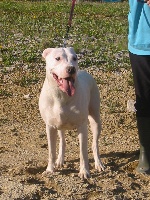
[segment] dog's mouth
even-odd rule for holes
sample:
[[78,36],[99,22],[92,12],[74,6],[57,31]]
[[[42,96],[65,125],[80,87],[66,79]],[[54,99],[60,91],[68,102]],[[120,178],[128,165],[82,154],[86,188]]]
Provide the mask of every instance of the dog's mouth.
[[53,72],[53,77],[57,83],[60,89],[64,92],[69,96],[73,96],[75,92],[75,88],[74,83],[75,83],[75,79],[71,76],[64,78],[60,78],[55,74]]

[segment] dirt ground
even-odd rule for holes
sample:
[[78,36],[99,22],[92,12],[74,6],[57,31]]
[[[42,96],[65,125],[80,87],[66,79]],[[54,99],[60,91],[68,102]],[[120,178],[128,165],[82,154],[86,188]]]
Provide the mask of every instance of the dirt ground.
[[45,130],[45,125],[40,116],[38,108],[38,100],[41,88],[44,80],[45,70],[42,64],[33,69],[26,66],[20,66],[20,69],[11,70],[11,69],[1,73],[1,95],[0,99],[1,103],[1,116],[0,151],[1,155],[0,170],[0,200],[69,200],[73,199],[82,200],[94,200],[98,199],[103,200],[107,199],[114,200],[146,200],[150,199],[150,177],[140,174],[135,171],[138,161],[139,148],[135,118],[135,113],[127,111],[127,101],[134,98],[133,86],[131,86],[131,72],[123,69],[118,72],[106,72],[93,67],[86,70],[94,76],[99,86],[101,97],[101,119],[103,128],[99,142],[100,154],[106,170],[102,172],[97,172],[94,168],[94,162],[91,147],[92,136],[89,130],[89,144],[88,148],[91,177],[87,180],[82,180],[78,177],[79,165],[79,145],[76,130],[66,132],[66,141],[67,143],[64,168],[58,170],[53,174],[46,177],[42,176],[42,172],[46,169],[48,158],[47,140]]

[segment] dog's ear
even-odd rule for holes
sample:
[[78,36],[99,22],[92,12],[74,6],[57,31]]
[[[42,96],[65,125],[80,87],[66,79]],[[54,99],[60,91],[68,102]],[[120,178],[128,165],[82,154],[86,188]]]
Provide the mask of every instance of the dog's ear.
[[42,54],[42,58],[45,60],[47,55],[50,53],[52,53],[50,52],[54,49],[52,48],[48,48],[44,50]]

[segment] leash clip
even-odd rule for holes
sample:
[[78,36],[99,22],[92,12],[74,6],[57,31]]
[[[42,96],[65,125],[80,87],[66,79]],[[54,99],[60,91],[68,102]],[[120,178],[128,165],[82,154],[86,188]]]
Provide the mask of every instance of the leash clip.
[[67,41],[69,37],[68,34],[69,36],[69,31],[71,26],[69,24],[67,25],[66,34],[64,38],[64,42],[63,47],[66,48],[67,42]]

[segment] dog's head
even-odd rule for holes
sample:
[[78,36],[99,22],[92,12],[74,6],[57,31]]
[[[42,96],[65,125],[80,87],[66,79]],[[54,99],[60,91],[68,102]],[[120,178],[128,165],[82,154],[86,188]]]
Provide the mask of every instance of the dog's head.
[[52,76],[55,81],[60,89],[68,95],[71,96],[73,96],[75,92],[75,81],[78,68],[77,56],[73,48],[71,47],[67,48],[48,48],[44,50],[42,55],[43,57],[46,61],[46,65],[47,77]]

